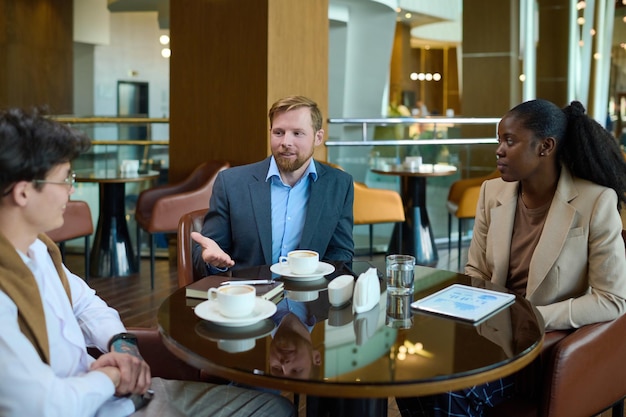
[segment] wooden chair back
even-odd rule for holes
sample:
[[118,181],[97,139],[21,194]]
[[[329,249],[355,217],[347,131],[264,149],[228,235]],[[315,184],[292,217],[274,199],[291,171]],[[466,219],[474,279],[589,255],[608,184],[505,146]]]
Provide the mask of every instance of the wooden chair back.
[[192,257],[193,241],[190,236],[193,231],[201,232],[205,216],[209,208],[196,210],[185,214],[180,218],[178,228],[178,238],[177,265],[179,289],[201,278],[203,274],[195,270]]

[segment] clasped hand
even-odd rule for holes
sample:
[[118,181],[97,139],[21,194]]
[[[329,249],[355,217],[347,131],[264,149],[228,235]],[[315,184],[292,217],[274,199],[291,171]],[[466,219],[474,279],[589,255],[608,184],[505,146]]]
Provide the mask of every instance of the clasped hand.
[[108,375],[116,386],[115,396],[124,396],[130,394],[144,394],[150,386],[151,380],[151,375],[149,366],[137,351],[136,354],[112,352],[101,355],[91,366],[91,370],[98,370]]

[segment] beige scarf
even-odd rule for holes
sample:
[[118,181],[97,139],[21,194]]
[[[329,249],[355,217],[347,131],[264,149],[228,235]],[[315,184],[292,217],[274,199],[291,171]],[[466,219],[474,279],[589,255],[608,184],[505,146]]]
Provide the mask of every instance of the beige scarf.
[[[48,364],[50,359],[48,338],[42,301],[37,283],[31,271],[10,242],[0,233],[0,289],[10,297],[18,308],[18,323],[22,332],[31,342],[44,362]],[[68,280],[63,270],[61,254],[56,244],[44,234],[38,236],[46,245],[71,304],[71,293]]]

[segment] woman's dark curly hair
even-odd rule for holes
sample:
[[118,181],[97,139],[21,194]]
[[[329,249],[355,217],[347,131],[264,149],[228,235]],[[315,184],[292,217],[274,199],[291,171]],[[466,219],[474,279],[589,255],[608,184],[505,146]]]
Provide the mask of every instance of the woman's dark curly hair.
[[569,105],[561,109],[550,101],[538,99],[525,102],[508,111],[523,123],[524,127],[534,132],[537,140],[548,137],[556,138],[558,160],[570,170],[574,176],[614,189],[619,197],[618,207],[626,202],[626,161],[623,153],[616,139],[596,121],[585,114],[585,109],[580,102],[574,101]]
[[85,134],[44,116],[43,111],[39,109],[25,110],[17,108],[0,110],[0,188],[3,194],[7,194],[13,184],[20,181],[31,181],[35,179],[44,179],[48,172],[56,165],[70,161],[90,148],[91,141]]

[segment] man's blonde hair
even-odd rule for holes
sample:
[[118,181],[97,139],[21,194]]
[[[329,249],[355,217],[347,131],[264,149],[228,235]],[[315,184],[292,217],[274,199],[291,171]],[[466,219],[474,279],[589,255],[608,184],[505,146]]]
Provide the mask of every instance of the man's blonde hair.
[[297,109],[302,107],[306,107],[310,109],[313,130],[316,132],[322,129],[323,120],[321,112],[318,107],[317,103],[307,97],[301,96],[287,96],[275,102],[270,109],[268,114],[270,123],[270,128],[273,124],[273,121],[277,114]]

